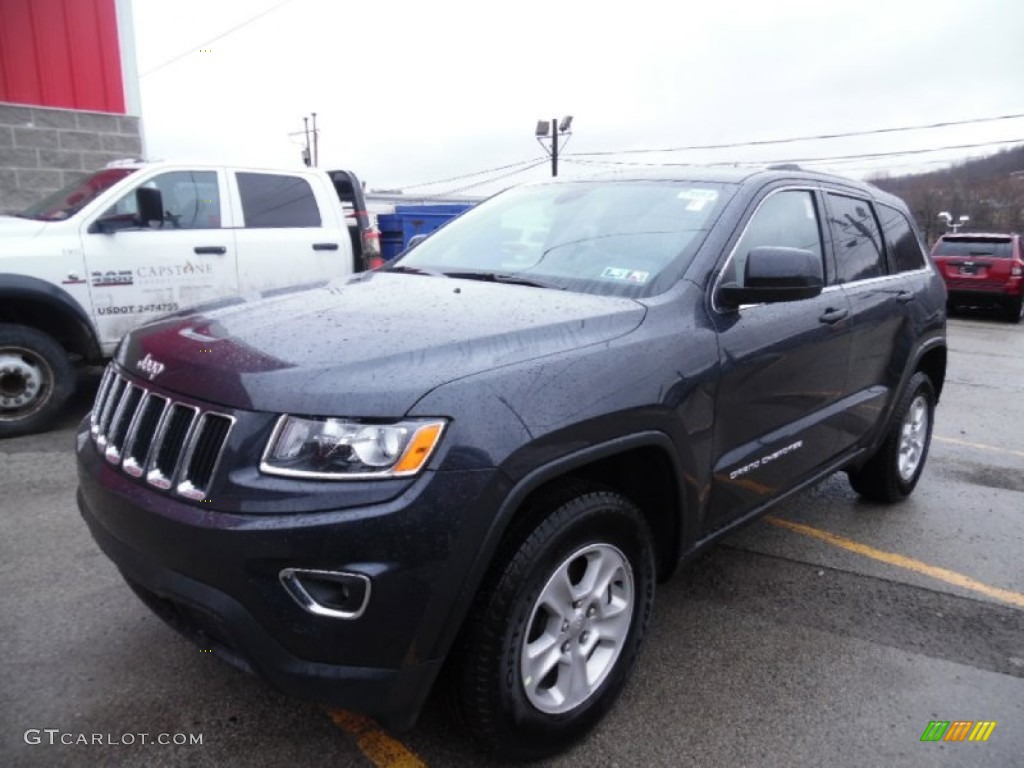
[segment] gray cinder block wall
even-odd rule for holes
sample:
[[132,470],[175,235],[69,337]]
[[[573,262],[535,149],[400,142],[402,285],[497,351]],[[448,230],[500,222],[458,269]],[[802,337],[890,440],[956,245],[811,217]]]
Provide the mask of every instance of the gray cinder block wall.
[[141,157],[140,120],[136,117],[90,112],[0,103],[0,213],[17,212],[91,171],[101,167],[112,160]]

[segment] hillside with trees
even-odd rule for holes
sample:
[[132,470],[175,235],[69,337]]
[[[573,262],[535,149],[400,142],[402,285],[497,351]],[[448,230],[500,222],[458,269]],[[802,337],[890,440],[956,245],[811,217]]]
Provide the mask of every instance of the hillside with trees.
[[970,221],[962,231],[1011,232],[1024,232],[1024,145],[979,159],[962,162],[946,169],[928,173],[895,177],[876,177],[869,180],[875,185],[904,199],[910,208],[930,244],[947,231],[945,223],[937,217],[941,211],[949,212],[955,220],[962,215],[970,216]]

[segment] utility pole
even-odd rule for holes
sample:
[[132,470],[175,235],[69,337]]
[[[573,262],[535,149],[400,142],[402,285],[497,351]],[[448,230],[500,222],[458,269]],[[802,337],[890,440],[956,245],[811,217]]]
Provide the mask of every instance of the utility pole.
[[[293,132],[288,134],[289,137],[300,136],[304,135],[305,144],[301,154],[304,165],[308,167],[317,167],[319,158],[319,148],[318,137],[319,131],[317,125],[317,113],[313,112],[311,116],[303,116],[304,127],[302,131]],[[312,122],[312,131],[311,129],[310,122]]]
[[311,164],[310,144],[309,123],[309,118],[304,116],[303,118],[304,124],[305,142],[305,146],[302,154],[304,163],[308,168]]
[[[564,117],[559,122],[558,118],[554,118],[549,122],[545,120],[538,121],[536,126],[535,135],[538,141],[551,156],[552,164],[552,177],[557,177],[558,171],[559,137],[561,135],[566,137],[563,147],[567,144],[573,118],[570,114]],[[550,137],[551,141],[550,149],[544,144],[543,139]]]
[[314,111],[312,114],[313,138],[313,167],[318,167],[319,154],[318,151],[318,131],[316,119],[317,115]]

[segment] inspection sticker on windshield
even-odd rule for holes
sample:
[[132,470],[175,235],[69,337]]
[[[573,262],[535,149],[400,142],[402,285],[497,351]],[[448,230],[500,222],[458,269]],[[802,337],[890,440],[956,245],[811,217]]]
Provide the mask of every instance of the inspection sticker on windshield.
[[689,201],[685,210],[694,211],[700,211],[709,203],[713,203],[717,200],[718,194],[717,190],[701,189],[684,189],[678,193],[677,198]]
[[606,267],[600,276],[603,278],[612,279],[641,284],[646,283],[649,277],[649,272],[622,268]]

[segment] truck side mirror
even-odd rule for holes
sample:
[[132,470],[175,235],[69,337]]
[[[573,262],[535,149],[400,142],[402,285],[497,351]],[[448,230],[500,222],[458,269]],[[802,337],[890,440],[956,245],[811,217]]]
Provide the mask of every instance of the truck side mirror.
[[722,285],[719,294],[723,306],[736,307],[745,304],[782,302],[813,298],[821,293],[823,286],[823,270],[820,257],[809,250],[783,247],[756,247],[748,253],[745,265],[744,284],[728,283]]
[[158,188],[140,187],[135,190],[136,203],[139,223],[144,227],[148,227],[152,221],[162,225],[164,218],[162,196],[161,192]]

